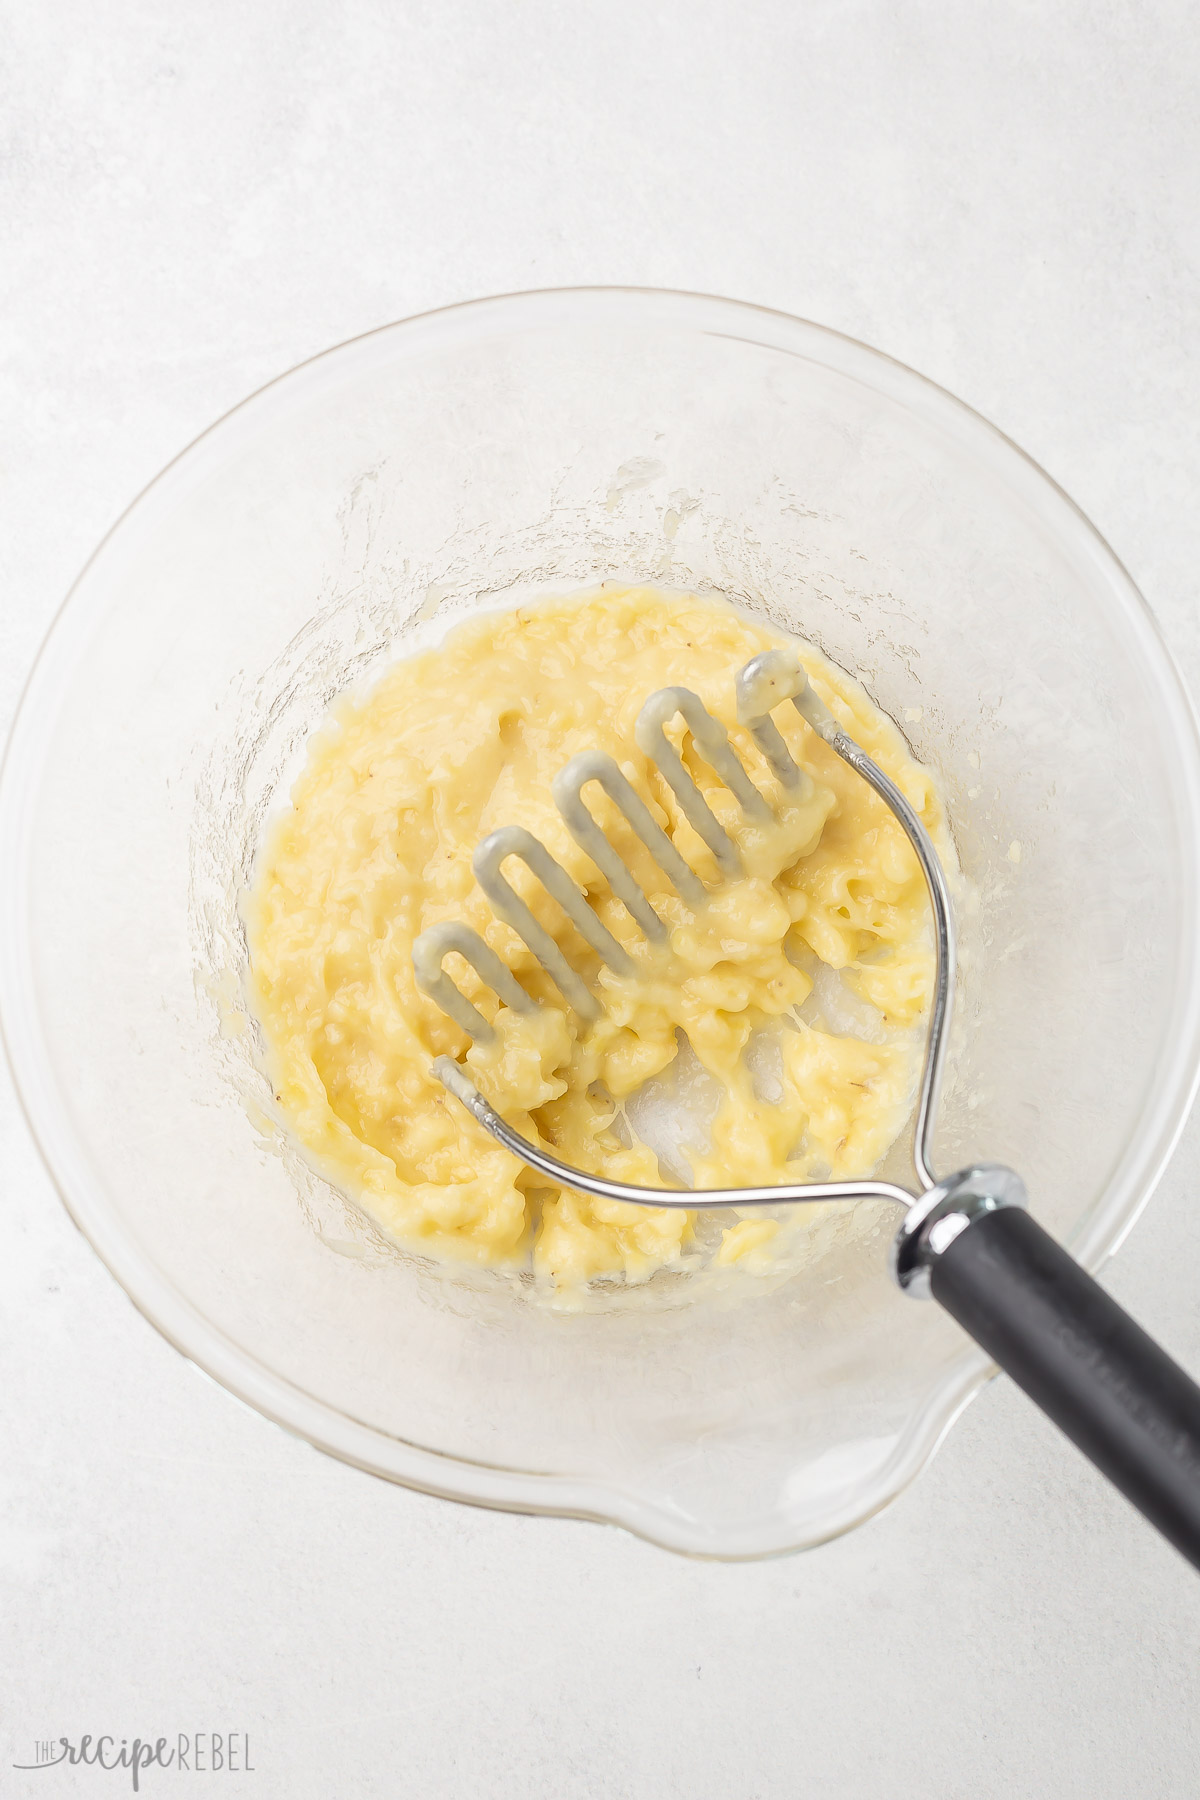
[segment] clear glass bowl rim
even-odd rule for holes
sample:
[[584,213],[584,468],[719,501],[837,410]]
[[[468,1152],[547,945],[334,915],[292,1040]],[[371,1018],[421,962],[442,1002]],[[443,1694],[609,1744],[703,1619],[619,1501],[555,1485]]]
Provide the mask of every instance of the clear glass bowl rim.
[[787,1544],[732,1530],[719,1548],[690,1537],[685,1523],[643,1494],[603,1484],[470,1462],[387,1436],[312,1398],[213,1328],[139,1250],[93,1183],[56,1085],[51,1049],[40,1028],[32,971],[33,927],[25,878],[41,760],[53,728],[57,700],[104,597],[100,580],[165,519],[179,494],[245,439],[402,339],[410,355],[487,335],[565,325],[645,322],[741,339],[774,351],[816,360],[895,399],[945,432],[962,436],[1076,553],[1091,558],[1131,629],[1161,703],[1173,810],[1185,859],[1175,1008],[1160,1050],[1160,1078],[1112,1179],[1071,1240],[1072,1252],[1093,1272],[1116,1250],[1148,1201],[1183,1128],[1200,1076],[1200,736],[1191,701],[1149,607],[1115,554],[1075,503],[1029,456],[980,414],[910,367],[836,330],[752,303],[665,289],[607,286],[534,290],[467,301],[390,323],[325,350],[272,380],[215,421],[157,475],[116,521],[81,570],[51,624],[21,696],[0,771],[0,1025],[18,1097],[46,1166],[70,1216],[140,1312],[195,1366],[253,1409],[325,1452],[368,1472],[433,1495],[498,1509],[610,1522],[671,1550],[732,1560],[784,1553],[826,1541],[862,1522],[891,1501],[918,1474],[967,1402],[993,1371],[981,1354],[967,1350],[910,1424],[886,1465],[813,1535]]

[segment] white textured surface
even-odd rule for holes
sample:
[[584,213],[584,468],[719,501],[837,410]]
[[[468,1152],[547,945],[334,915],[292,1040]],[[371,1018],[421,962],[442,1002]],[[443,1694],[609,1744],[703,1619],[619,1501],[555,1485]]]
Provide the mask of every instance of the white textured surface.
[[[6,718],[53,610],[98,535],[167,458],[245,392],[325,345],[417,310],[488,292],[595,280],[722,291],[816,318],[892,352],[971,401],[1039,459],[1096,520],[1150,598],[1194,688],[1200,685],[1197,294],[1200,31],[1187,0],[885,4],[883,0],[610,0],[608,5],[210,0],[202,6],[13,0],[5,7],[2,310],[0,704]],[[315,1800],[360,1796],[593,1797],[1140,1800],[1196,1794],[1200,1585],[1008,1385],[996,1384],[976,1403],[917,1487],[861,1532],[801,1559],[749,1567],[694,1566],[592,1525],[491,1516],[388,1488],[290,1441],[192,1372],[133,1310],[67,1222],[5,1086],[0,1167],[0,1793],[128,1792],[128,1775],[9,1769],[50,1735],[249,1731],[254,1775],[146,1774],[143,1793],[216,1791]],[[1200,1120],[1191,1126],[1153,1205],[1111,1272],[1111,1287],[1194,1370],[1200,1369]]]

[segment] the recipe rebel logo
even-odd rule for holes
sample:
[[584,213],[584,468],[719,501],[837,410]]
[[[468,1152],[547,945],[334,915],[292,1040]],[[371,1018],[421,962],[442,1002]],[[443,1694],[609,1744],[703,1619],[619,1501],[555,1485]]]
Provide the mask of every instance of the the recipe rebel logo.
[[211,1774],[255,1773],[248,1732],[204,1733],[147,1739],[85,1734],[73,1740],[65,1736],[36,1741],[34,1760],[12,1763],[18,1770],[37,1770],[64,1765],[96,1767],[110,1772],[123,1770],[128,1773],[134,1793],[141,1792],[141,1776],[152,1768]]

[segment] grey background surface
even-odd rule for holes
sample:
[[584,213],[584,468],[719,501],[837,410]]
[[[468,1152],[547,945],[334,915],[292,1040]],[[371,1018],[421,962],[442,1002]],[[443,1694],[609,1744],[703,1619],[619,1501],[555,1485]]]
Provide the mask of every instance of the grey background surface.
[[[419,309],[491,292],[581,282],[631,282],[723,292],[809,316],[887,349],[973,403],[1040,460],[1097,522],[1149,597],[1194,689],[1200,685],[1200,350],[1197,338],[1200,29],[1186,1],[888,5],[881,0],[607,0],[609,4],[210,0],[199,6],[6,0],[2,32],[0,707],[6,721],[50,616],[96,539],[167,458],[250,389],[326,345]],[[59,1733],[249,1732],[254,1774],[147,1773],[143,1793],[216,1792],[322,1800],[355,1796],[756,1797],[1144,1800],[1200,1790],[1200,1585],[1006,1383],[984,1392],[914,1490],[859,1533],[804,1557],[758,1566],[694,1566],[598,1526],[489,1515],[388,1488],[291,1441],[196,1375],[132,1309],[61,1211],[6,1081],[0,1106],[0,1794],[128,1792],[127,1774],[10,1769]],[[1200,1371],[1200,1122],[1193,1122],[1148,1214],[1107,1276],[1114,1292]]]

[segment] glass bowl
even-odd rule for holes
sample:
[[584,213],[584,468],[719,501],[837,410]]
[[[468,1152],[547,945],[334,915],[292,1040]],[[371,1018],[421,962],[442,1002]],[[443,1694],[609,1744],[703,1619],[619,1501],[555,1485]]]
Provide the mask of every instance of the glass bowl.
[[1042,1216],[1094,1270],[1145,1201],[1181,1126],[1197,1069],[1198,740],[1179,680],[1137,591],[1092,527],[1044,474],[976,414],[909,370],[828,330],[746,305],[689,295],[604,289],[527,294],[464,305],[382,329],[318,357],[246,400],[165,470],[102,543],[54,624],[19,711],[0,791],[2,1020],[17,1080],[36,1136],[73,1217],[137,1305],[186,1356],[272,1419],[363,1469],[436,1493],[494,1506],[607,1519],[679,1551],[742,1558],[810,1546],[866,1518],[915,1475],[988,1367],[945,1316],[896,1292],[885,1268],[891,1213],[836,1223],[808,1272],[713,1290],[653,1282],[608,1310],[550,1313],[510,1279],[438,1269],[388,1244],[297,1156],[276,1123],[241,998],[245,950],[236,906],[268,813],[333,695],[476,608],[620,576],[724,593],[749,612],[800,632],[860,678],[941,777],[967,882],[959,1017],[937,1151],[942,1171],[985,1157],[1019,1169]]

